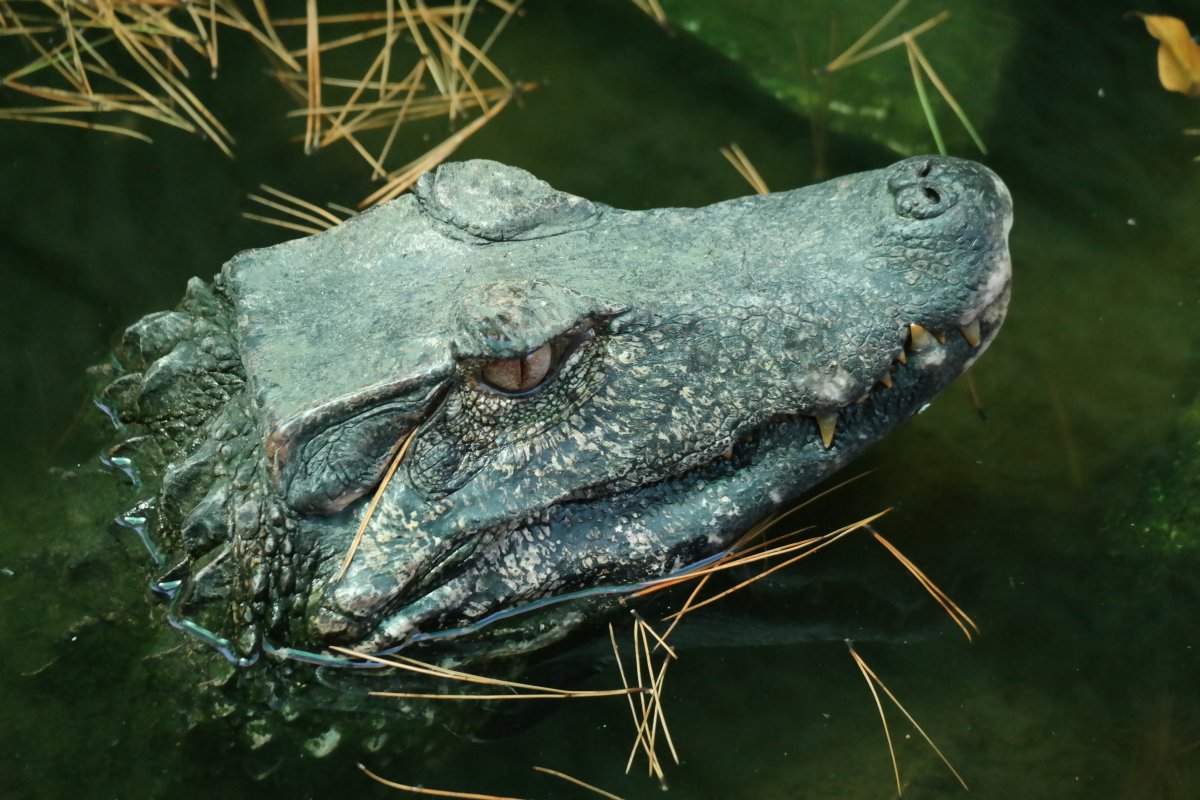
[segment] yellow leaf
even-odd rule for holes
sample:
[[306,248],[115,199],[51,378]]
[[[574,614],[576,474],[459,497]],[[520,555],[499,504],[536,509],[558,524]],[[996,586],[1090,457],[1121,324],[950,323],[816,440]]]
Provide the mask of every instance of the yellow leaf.
[[1200,46],[1192,39],[1184,22],[1174,17],[1162,15],[1139,14],[1145,23],[1149,33],[1161,43],[1158,52],[1159,79],[1165,89],[1194,97],[1200,97]]

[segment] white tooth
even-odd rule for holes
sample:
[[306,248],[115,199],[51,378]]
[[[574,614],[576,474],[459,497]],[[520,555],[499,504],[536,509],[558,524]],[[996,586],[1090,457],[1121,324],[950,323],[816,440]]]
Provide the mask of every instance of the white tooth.
[[959,328],[960,331],[968,343],[974,347],[979,345],[981,341],[980,323],[979,318]]
[[919,324],[913,323],[910,327],[911,348],[918,351],[934,345],[938,341],[928,330]]
[[893,379],[890,371],[886,371],[879,377],[878,382],[887,388],[892,388],[893,384]]
[[815,418],[818,425],[823,444],[826,449],[830,448],[833,440],[837,422],[837,411],[815,415]]

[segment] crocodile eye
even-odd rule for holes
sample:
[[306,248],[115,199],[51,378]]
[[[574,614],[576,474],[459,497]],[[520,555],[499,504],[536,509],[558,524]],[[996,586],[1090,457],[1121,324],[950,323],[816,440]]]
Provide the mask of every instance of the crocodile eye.
[[480,371],[480,379],[489,387],[502,393],[513,394],[523,393],[536,388],[543,383],[550,373],[554,362],[552,345],[547,343],[521,358],[495,360],[486,364]]

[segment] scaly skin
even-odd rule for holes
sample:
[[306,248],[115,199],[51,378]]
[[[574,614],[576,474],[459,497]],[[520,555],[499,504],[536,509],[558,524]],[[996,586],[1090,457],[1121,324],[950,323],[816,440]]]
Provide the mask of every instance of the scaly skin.
[[[285,647],[320,654],[335,643],[376,650],[436,641],[448,648],[528,651],[554,640],[605,607],[605,597],[563,604],[487,627],[490,616],[564,594],[655,579],[724,549],[749,527],[849,461],[927,403],[988,346],[1004,318],[1012,278],[1007,247],[1012,202],[999,179],[980,165],[956,159],[925,157],[795,191],[734,200],[699,209],[617,210],[561,193],[520,170],[482,161],[444,165],[412,194],[314,237],[236,256],[209,288],[194,280],[181,310],[147,318],[131,328],[117,354],[126,370],[104,396],[126,427],[120,450],[158,477],[155,530],[174,558],[169,577],[182,581],[172,609],[242,660]],[[369,501],[398,450],[411,433],[411,447],[386,485],[348,570],[338,570]]]

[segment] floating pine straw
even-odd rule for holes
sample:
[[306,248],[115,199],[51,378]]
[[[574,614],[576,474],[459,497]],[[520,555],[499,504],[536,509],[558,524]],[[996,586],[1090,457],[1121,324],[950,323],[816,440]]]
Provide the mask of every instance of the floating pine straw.
[[248,212],[241,213],[244,218],[265,223],[309,235],[316,234],[341,224],[345,219],[329,211],[307,201],[261,183],[259,188],[276,199],[271,199],[262,195],[252,193],[247,196],[250,200],[268,208],[286,214],[288,218],[269,217]]
[[971,628],[978,634],[979,629],[975,622],[944,592],[931,581],[918,567],[872,527],[868,524],[866,527],[879,542],[909,571],[944,610],[961,630],[969,641],[973,640]]
[[770,190],[754,166],[742,150],[735,142],[728,147],[719,148],[721,153],[756,192],[761,195],[769,194]]
[[306,117],[306,129],[304,147],[306,153],[313,153],[318,149],[321,132],[321,116],[312,111],[321,106],[321,87],[319,25],[319,19],[317,13],[317,0],[307,0],[306,48],[305,58],[307,81],[307,90],[306,94],[309,113]]
[[[905,42],[910,53],[928,77],[969,135],[981,153],[987,155],[987,149],[978,133],[961,107],[946,87],[918,45],[914,36],[908,35]],[[931,126],[935,124],[930,112],[929,117]]]
[[[508,104],[514,93],[533,89],[533,84],[515,85],[486,54],[521,3],[489,2],[504,12],[480,45],[468,35],[468,27],[478,15],[479,0],[458,1],[448,6],[429,6],[422,0],[387,0],[381,13],[306,16],[307,47],[290,51],[294,57],[305,56],[309,71],[304,75],[289,69],[275,70],[276,78],[304,106],[290,115],[305,117],[305,146],[309,151],[344,139],[370,167],[372,177],[385,181],[360,207],[383,203],[410,189],[420,174],[437,166]],[[445,115],[453,132],[446,139],[398,169],[390,170],[385,166],[404,122]],[[379,46],[365,73],[351,79],[320,73],[320,53],[348,46]],[[316,31],[321,25],[367,23],[369,28],[322,40]],[[381,148],[371,145],[361,136],[372,131],[386,131]],[[390,79],[398,64],[409,64],[407,77],[400,82]],[[461,128],[453,130],[476,108],[482,114]],[[300,19],[276,20],[275,26],[297,25]],[[483,76],[496,85],[485,85]]]
[[[515,93],[509,93],[482,115],[460,130],[416,159],[388,175],[386,183],[360,203],[360,208],[379,204],[395,198],[412,187],[421,174],[431,170],[451,155],[473,134],[502,111],[511,100]],[[536,84],[521,84],[516,88],[523,92],[534,88]]]
[[666,28],[669,23],[667,16],[659,1],[660,0],[632,0],[636,7],[656,21],[661,27]]
[[610,800],[623,800],[620,797],[605,790],[559,771],[539,766],[533,766],[533,770],[562,779]]
[[[745,555],[732,551],[712,565],[675,577],[653,582],[645,588],[634,593],[634,597],[643,596],[682,583],[768,559],[787,555],[791,557],[711,597],[685,607],[688,613],[723,598],[800,560],[816,553],[854,531],[865,528],[892,510],[888,508],[871,516],[823,535],[775,545]],[[665,618],[674,619],[682,616],[686,612],[682,610]],[[786,540],[786,535],[779,540]]]
[[854,649],[852,641],[847,638],[846,643],[852,657],[867,683],[881,718],[893,767],[898,797],[903,793],[898,765],[884,709],[875,687],[882,690],[938,756],[962,786],[964,790],[969,790],[967,783],[924,730]]
[[360,544],[366,529],[382,496],[409,447],[419,428],[419,424],[415,424],[397,452],[369,504],[357,529],[351,545],[338,571],[333,579],[333,583],[340,581],[348,569]]
[[[553,699],[612,697],[648,693],[650,689],[637,686],[608,690],[570,690],[524,683],[483,676],[443,667],[402,656],[384,656],[369,654],[339,646],[332,646],[331,649],[344,655],[435,679],[516,690],[527,693],[526,700],[532,697]],[[451,699],[473,698],[484,699],[476,695],[433,695],[430,699],[446,698]],[[393,697],[408,697],[408,694],[378,691],[369,693],[374,696]],[[496,696],[503,699],[513,695]]]
[[517,798],[487,794],[434,789],[418,786],[403,784],[386,779],[374,773],[363,764],[357,763],[358,769],[373,780],[388,787],[407,792],[437,797],[452,798],[461,798],[465,800],[524,800],[521,798]]
[[[0,83],[13,92],[47,102],[43,107],[0,106],[0,120],[42,123],[90,129],[150,141],[147,130],[101,119],[102,115],[132,114],[207,138],[229,156],[235,141],[221,121],[191,88],[200,64],[214,78],[219,71],[224,29],[255,40],[272,63],[270,71],[299,103],[304,129],[298,137],[308,153],[344,140],[368,165],[371,177],[385,182],[375,197],[380,203],[408,189],[421,171],[434,167],[508,103],[514,93],[534,87],[515,84],[487,54],[522,3],[509,0],[461,0],[435,5],[422,0],[380,0],[377,11],[321,15],[318,0],[304,0],[302,17],[272,20],[264,0],[208,0],[202,3],[171,0],[44,0],[19,4],[0,0],[0,36],[20,38],[33,57],[13,63],[10,48],[7,62],[0,62]],[[388,166],[403,122],[444,115],[450,128],[447,139],[396,170]],[[370,64],[366,72],[350,76],[328,75],[321,55],[345,47],[368,51],[346,62]],[[305,233],[321,226],[288,218],[284,227]],[[328,26],[337,26],[337,36],[329,36]],[[490,28],[479,23],[489,17]]]
[[[826,73],[833,72],[867,60],[887,51],[906,43],[906,39],[912,39],[939,25],[950,17],[950,11],[943,11],[924,22],[874,47],[862,52],[857,49],[874,37],[881,27],[878,22],[868,31],[869,37],[865,35],[849,49],[828,63],[821,71]],[[890,12],[884,17],[889,21],[895,16]],[[897,5],[907,5],[907,0],[902,0]]]
[[845,66],[868,44],[910,4],[911,0],[898,0],[898,2],[848,48],[824,67],[824,72],[832,72]]
[[[635,730],[635,740],[624,771],[629,772],[639,751],[646,756],[648,773],[658,780],[663,790],[667,788],[665,777],[657,751],[658,733],[660,727],[674,762],[679,765],[679,758],[668,728],[662,706],[661,697],[667,666],[674,657],[673,653],[668,654],[655,672],[653,665],[653,649],[650,644],[650,637],[663,641],[640,616],[634,615],[633,637],[634,673],[638,686],[643,686],[648,678],[649,690],[638,693],[636,704],[632,692],[627,699]],[[629,687],[627,675],[614,630],[610,622],[609,629],[610,639],[622,684]]]
[[[0,109],[0,119],[73,127],[110,133],[137,139],[148,143],[152,141],[148,136],[135,130],[125,127],[62,117],[47,116],[43,113],[35,114],[28,114],[10,109]],[[46,109],[38,109],[44,112]]]
[[917,43],[917,37],[937,26],[949,18],[950,12],[944,11],[882,43],[864,50],[869,43],[902,12],[911,0],[899,0],[892,8],[845,51],[828,63],[820,72],[830,73],[856,64],[903,45],[906,51],[918,100],[939,152],[945,156],[947,150],[932,105],[924,84],[924,77],[928,78],[964,128],[980,152],[986,154],[987,149],[973,124],[932,66]]
[[[795,530],[769,540],[752,544],[768,530],[780,524],[785,520],[826,496],[872,473],[875,470],[867,470],[842,481],[793,506],[785,512],[769,516],[755,525],[737,541],[727,554],[715,564],[718,565],[736,556],[746,556],[777,545],[807,531],[809,527]],[[697,571],[688,575],[657,582],[636,593],[632,597],[650,593],[699,577],[696,585],[662,637],[662,647],[683,617],[694,607],[695,601],[714,573]]]

